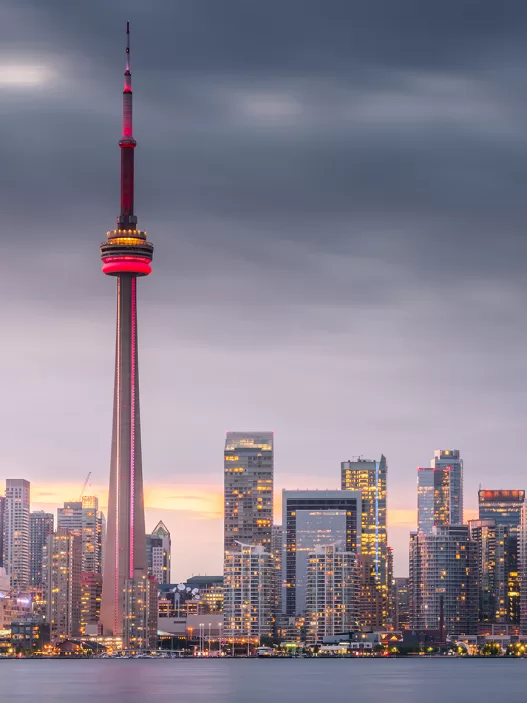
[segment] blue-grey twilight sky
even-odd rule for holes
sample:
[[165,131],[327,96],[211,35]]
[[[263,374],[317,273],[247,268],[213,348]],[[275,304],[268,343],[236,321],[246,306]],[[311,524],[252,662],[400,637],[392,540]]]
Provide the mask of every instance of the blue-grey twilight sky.
[[140,282],[140,343],[143,440],[148,528],[161,516],[173,531],[174,577],[221,570],[222,441],[226,430],[273,429],[276,435],[276,488],[339,487],[339,462],[354,455],[387,456],[389,464],[390,541],[396,550],[396,574],[407,571],[407,533],[414,524],[416,465],[428,464],[435,447],[460,447],[465,459],[465,504],[474,511],[478,484],[491,488],[526,488],[523,448],[527,392],[527,238],[527,5],[524,1],[318,0],[90,0],[4,0],[0,9],[0,170],[2,337],[0,364],[0,478],[19,476],[32,480],[34,508],[51,506],[78,493],[89,470],[92,490],[104,496],[108,476],[114,344],[114,282],[100,274],[98,246],[118,212],[120,110],[125,20],[132,22],[138,216],[156,247],[153,276]]

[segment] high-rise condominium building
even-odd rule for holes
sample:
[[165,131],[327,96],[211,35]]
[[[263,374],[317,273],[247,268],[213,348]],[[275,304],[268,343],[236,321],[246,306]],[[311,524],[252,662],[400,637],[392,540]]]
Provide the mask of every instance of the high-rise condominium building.
[[463,461],[460,456],[460,451],[456,449],[441,449],[434,451],[434,457],[431,462],[431,467],[435,469],[449,468],[450,517],[449,524],[456,525],[463,525]]
[[306,607],[306,627],[307,631],[306,644],[313,645],[319,643],[326,637],[359,629],[359,590],[357,558],[355,553],[341,550],[338,545],[322,545],[315,548],[308,556]]
[[356,553],[361,541],[361,511],[362,499],[359,491],[320,490],[284,490],[282,499],[283,515],[282,590],[282,612],[290,617],[305,615],[306,607],[308,562],[309,555],[317,547],[337,543],[344,551]]
[[248,640],[259,641],[262,636],[271,634],[272,628],[271,606],[272,596],[272,556],[263,545],[252,545],[238,544],[236,550],[227,551],[225,555],[224,574],[224,633],[227,638],[232,638],[236,641]]
[[388,618],[388,555],[387,532],[387,464],[385,456],[381,456],[380,461],[359,459],[341,463],[341,486],[343,490],[361,491],[362,496],[361,543],[360,553],[361,581],[361,622],[365,627],[377,628],[386,626]]
[[44,551],[49,535],[53,533],[54,529],[54,518],[53,514],[42,511],[35,511],[30,513],[30,586],[39,587],[43,585],[42,571],[43,567]]
[[497,524],[495,518],[468,521],[471,539],[475,543],[478,574],[479,602],[479,622],[484,623],[498,623],[519,624],[520,608],[520,589],[518,567],[518,545],[517,532],[512,533],[509,526],[502,524]]
[[80,609],[80,635],[93,634],[97,634],[97,626],[100,616],[100,608],[102,592],[102,573],[88,572],[80,575],[81,606]]
[[527,507],[525,503],[522,509],[518,540],[518,562],[520,581],[520,634],[527,634]]
[[419,532],[410,534],[410,585],[411,629],[440,631],[443,623],[445,635],[477,634],[478,612],[478,592],[476,546],[470,538],[469,528],[465,526],[435,526],[430,534]]
[[274,620],[282,611],[281,601],[282,597],[282,566],[283,540],[282,525],[273,525],[272,530],[272,538],[271,547],[273,575],[272,592],[272,613]]
[[417,467],[418,518],[418,530],[430,534],[433,526],[437,525],[450,524],[450,475],[451,471],[450,467],[438,468]]
[[30,482],[22,479],[6,479],[6,486],[4,528],[4,565],[10,578],[11,586],[16,590],[25,590],[29,586],[30,578]]
[[156,526],[150,535],[146,535],[147,545],[147,557],[148,571],[156,580],[158,584],[165,584],[170,583],[171,563],[171,540],[169,531],[161,520]]
[[[489,576],[492,580],[491,599],[485,598],[486,607],[481,610],[484,620],[491,612],[494,618],[491,622],[518,624],[520,619],[520,568],[518,559],[519,555],[519,533],[522,510],[525,503],[525,490],[494,490],[484,489],[478,491],[479,515],[480,520],[473,523],[492,521],[494,526],[488,529],[489,535],[488,540],[483,539],[483,545],[488,541],[491,547],[495,542],[495,554],[491,555]],[[481,574],[481,584],[486,583],[484,570]],[[481,567],[485,569],[485,559],[483,558]],[[495,558],[495,567],[491,566]]]
[[136,578],[125,580],[124,599],[123,641],[127,648],[134,649],[154,648],[157,640],[158,596],[158,585],[154,578],[145,573],[139,578],[136,574]]
[[484,489],[478,491],[479,517],[480,520],[491,519],[495,519],[497,525],[505,525],[517,532],[520,525],[522,509],[525,503],[525,490],[492,490]]
[[50,625],[50,634],[52,643],[80,634],[81,602],[81,578],[82,544],[80,535],[59,528],[55,533],[49,535],[44,555],[43,572],[43,580],[46,585],[47,619]]
[[267,552],[271,550],[271,541],[273,518],[273,477],[274,469],[273,432],[229,432],[226,437],[224,459],[224,551],[237,550],[239,542],[254,545],[263,545]]
[[5,512],[5,496],[0,496],[0,568],[3,567],[4,561],[4,534]]
[[64,507],[57,510],[57,528],[81,535],[82,545],[82,572],[102,573],[103,516],[98,507],[98,498],[94,496],[84,496],[81,501],[64,502]]

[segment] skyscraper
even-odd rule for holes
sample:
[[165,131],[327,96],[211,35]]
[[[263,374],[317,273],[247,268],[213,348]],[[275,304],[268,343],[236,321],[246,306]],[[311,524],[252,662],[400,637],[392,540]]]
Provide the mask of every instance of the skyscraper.
[[309,645],[314,645],[321,642],[324,637],[345,633],[358,629],[359,613],[359,589],[356,553],[341,550],[338,545],[322,545],[315,548],[308,556],[306,610],[307,634],[306,642]]
[[10,577],[11,586],[16,590],[24,590],[29,586],[30,576],[30,482],[23,479],[6,479],[6,494],[4,524],[4,564],[7,573]]
[[282,612],[290,617],[305,615],[307,589],[308,555],[317,547],[336,543],[345,551],[355,553],[360,546],[361,538],[361,495],[359,491],[323,490],[284,490],[282,499],[283,517],[282,590]]
[[53,514],[42,511],[35,511],[30,513],[30,586],[39,587],[43,585],[42,571],[43,565],[44,551],[49,535],[53,533],[54,529],[54,518]]
[[418,467],[417,472],[418,504],[418,529],[430,535],[433,525],[450,524],[450,474],[451,470],[449,467],[437,468]]
[[525,503],[525,490],[489,490],[478,491],[479,513],[480,520],[469,521],[471,532],[478,545],[480,576],[480,619],[484,622],[518,624],[520,619],[520,572],[518,560],[519,552],[519,534],[522,510]]
[[272,613],[274,620],[281,614],[282,608],[281,604],[282,594],[282,566],[283,544],[282,525],[273,525],[272,530],[272,540],[271,547],[273,575],[272,582]]
[[361,555],[359,562],[361,569],[361,622],[368,627],[376,628],[385,626],[388,618],[388,555],[387,532],[387,465],[385,456],[381,456],[380,461],[359,459],[341,463],[341,486],[342,490],[362,491],[362,518]]
[[170,583],[171,563],[171,540],[169,530],[161,520],[156,526],[150,535],[146,535],[147,541],[147,557],[148,571],[156,580],[158,584],[165,584]]
[[273,479],[274,467],[273,432],[229,432],[226,437],[224,459],[224,551],[238,549],[238,542],[254,545],[263,545],[267,551],[271,551],[271,541],[273,518]]
[[477,634],[478,612],[478,592],[476,546],[470,537],[468,526],[442,526],[433,527],[430,534],[419,532],[410,534],[410,579],[411,629],[440,631],[443,617],[445,635]]
[[450,468],[450,484],[449,488],[450,496],[450,524],[455,525],[459,525],[463,524],[464,517],[463,486],[463,461],[460,456],[460,451],[456,449],[434,450],[434,457],[431,462],[431,467],[435,469]]
[[102,272],[117,278],[117,320],[114,399],[107,530],[101,612],[101,620],[105,634],[122,635],[125,615],[125,603],[134,603],[135,599],[123,596],[136,588],[133,584],[127,584],[128,580],[141,579],[147,572],[139,398],[137,327],[137,277],[150,274],[154,247],[147,239],[146,232],[137,228],[137,218],[134,212],[134,152],[136,142],[132,135],[132,92],[130,62],[129,27],[127,23],[126,67],[124,77],[122,136],[119,142],[121,153],[121,207],[116,229],[107,233],[107,242],[101,244]]
[[43,572],[43,579],[46,585],[47,619],[50,624],[51,642],[56,642],[62,638],[80,635],[81,601],[81,571],[82,551],[80,535],[59,528],[55,533],[49,535],[44,553]]
[[103,518],[102,514],[98,509],[98,498],[94,496],[85,496],[79,501],[73,501],[65,502],[63,508],[57,508],[57,528],[81,535],[82,540],[82,572],[102,573],[102,530]]

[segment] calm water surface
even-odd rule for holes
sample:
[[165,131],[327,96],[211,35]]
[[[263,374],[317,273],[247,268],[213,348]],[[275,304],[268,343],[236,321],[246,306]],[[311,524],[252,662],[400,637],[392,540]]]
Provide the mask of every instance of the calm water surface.
[[458,703],[500,703],[527,703],[527,660],[494,660],[426,659],[390,660],[230,660],[216,661],[180,660],[66,661],[62,660],[34,661],[0,661],[0,700],[21,703],[62,703],[96,703],[109,701],[132,703],[176,701],[180,703],[326,703],[338,700],[359,703]]

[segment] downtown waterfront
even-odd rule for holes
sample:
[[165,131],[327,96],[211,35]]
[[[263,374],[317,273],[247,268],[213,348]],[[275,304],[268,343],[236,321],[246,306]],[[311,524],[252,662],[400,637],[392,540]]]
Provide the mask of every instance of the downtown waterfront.
[[112,702],[142,703],[175,700],[179,703],[259,703],[295,701],[314,703],[335,699],[364,703],[388,700],[392,703],[441,703],[446,700],[472,703],[500,699],[512,703],[524,703],[527,661],[522,659],[484,659],[406,658],[389,660],[370,659],[350,660],[339,659],[295,660],[244,660],[202,661],[190,660],[154,661],[104,660],[64,661],[8,660],[0,662],[1,701],[38,699],[42,703],[60,703],[73,700],[77,703]]

